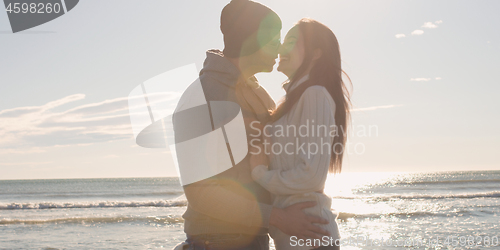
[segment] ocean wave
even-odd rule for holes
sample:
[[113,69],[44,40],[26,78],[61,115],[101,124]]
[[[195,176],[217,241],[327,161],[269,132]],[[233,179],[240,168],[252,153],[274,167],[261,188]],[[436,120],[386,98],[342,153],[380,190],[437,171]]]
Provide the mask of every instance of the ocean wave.
[[479,179],[474,180],[446,180],[426,181],[403,181],[397,184],[432,184],[436,185],[443,184],[451,184],[476,183],[495,183],[500,182],[500,179]]
[[351,218],[362,219],[369,218],[373,219],[377,219],[385,217],[410,218],[423,217],[432,217],[430,216],[439,217],[449,217],[469,215],[471,214],[471,211],[465,210],[457,210],[459,211],[454,211],[432,212],[425,211],[407,212],[381,213],[375,214],[358,214],[342,212],[339,212],[338,219],[341,220],[346,220]]
[[112,201],[90,202],[51,202],[29,203],[18,203],[0,204],[0,210],[35,209],[54,209],[77,208],[91,208],[126,207],[172,207],[187,206],[187,200],[163,200],[161,201]]
[[491,191],[493,192],[477,193],[453,194],[439,194],[429,195],[423,194],[401,195],[390,195],[368,196],[334,196],[331,198],[338,199],[367,199],[377,201],[386,201],[402,199],[402,200],[417,199],[461,199],[484,198],[500,198],[500,191]]
[[[187,200],[183,199],[149,201],[109,201],[87,202],[50,202],[28,203],[0,203],[0,210],[12,210],[35,209],[55,209],[78,208],[102,208],[125,207],[180,207],[187,206]],[[424,199],[461,199],[484,198],[500,198],[500,191],[493,191],[495,192],[456,194],[443,194],[427,195],[423,194],[403,195],[394,195],[356,196],[333,196],[332,199],[355,199],[377,201],[405,200]]]
[[0,195],[21,196],[26,196],[30,195],[40,197],[58,198],[63,197],[63,198],[72,197],[133,197],[138,196],[142,197],[147,196],[162,196],[181,195],[185,193],[181,191],[154,192],[148,192],[126,193],[96,193],[78,192],[56,193],[49,193],[40,191],[38,192],[26,192],[14,193],[10,192],[8,193],[4,193],[0,192]]
[[62,218],[40,219],[39,220],[33,219],[4,219],[0,220],[0,225],[23,224],[44,224],[48,223],[59,224],[78,224],[109,223],[132,222],[154,223],[163,224],[170,224],[181,223],[183,222],[183,218],[179,216],[155,217],[157,216],[139,217],[129,217],[123,216],[121,217],[78,217]]
[[[86,224],[109,223],[119,223],[123,222],[134,223],[146,223],[169,224],[176,224],[185,222],[180,215],[174,216],[170,215],[165,217],[156,216],[138,217],[127,216],[109,217],[75,217],[61,218],[39,219],[0,219],[0,225],[25,224],[23,225],[42,224],[46,224],[50,223],[57,224]],[[407,218],[430,217],[451,217],[469,215],[473,212],[466,210],[459,210],[457,211],[429,212],[420,211],[414,212],[376,213],[378,214],[360,214],[341,212],[340,211],[337,219],[341,221],[345,221],[352,218],[355,219],[368,219],[395,218]]]

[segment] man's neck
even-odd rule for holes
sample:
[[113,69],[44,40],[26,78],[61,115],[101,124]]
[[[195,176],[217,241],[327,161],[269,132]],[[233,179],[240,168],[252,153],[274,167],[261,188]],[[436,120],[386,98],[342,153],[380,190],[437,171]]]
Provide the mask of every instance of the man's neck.
[[243,66],[240,62],[240,58],[233,58],[225,57],[238,68],[241,74],[241,78],[246,81],[246,80],[255,75],[256,72],[251,72],[248,68]]

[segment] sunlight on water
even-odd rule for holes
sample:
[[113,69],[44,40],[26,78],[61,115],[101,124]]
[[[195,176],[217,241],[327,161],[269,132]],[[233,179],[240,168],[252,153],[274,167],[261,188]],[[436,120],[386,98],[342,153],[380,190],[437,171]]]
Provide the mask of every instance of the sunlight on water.
[[370,194],[369,188],[375,185],[382,185],[385,183],[390,183],[390,181],[402,173],[343,173],[341,174],[329,176],[325,185],[325,193],[329,195],[333,198],[332,209],[340,212],[352,214],[365,214],[388,213],[395,212],[394,208],[382,203],[374,204],[367,203],[361,199],[356,199]]
[[325,187],[325,193],[333,197],[351,197],[354,195],[353,190],[362,190],[373,185],[378,184],[382,184],[388,182],[403,173],[378,173],[374,172],[372,173],[343,173],[335,175],[330,175],[327,180]]
[[[182,214],[186,211],[187,200],[177,178],[125,178],[119,179],[26,180],[0,181],[0,248],[11,249],[106,249],[110,248],[119,249],[170,248],[185,239]],[[490,237],[490,243],[500,237],[500,227],[498,221],[500,213],[500,171],[465,171],[461,172],[417,173],[345,173],[329,177],[324,192],[332,197],[332,208],[339,213],[338,222],[341,238],[356,241],[359,237],[372,240],[423,240],[427,245],[431,239],[453,236],[468,237]],[[466,249],[462,247],[451,248],[443,247],[414,247],[367,245],[362,240],[361,244],[352,243],[341,245],[343,250],[366,249]],[[499,249],[496,245],[485,249]],[[468,249],[484,249],[476,246]]]
[[[333,198],[332,209],[340,213],[338,218],[342,239],[364,237],[374,240],[406,240],[415,241],[422,240],[424,244],[428,244],[438,237],[445,238],[450,236],[463,237],[499,237],[498,222],[500,188],[500,171],[485,171],[465,172],[411,173],[345,173],[329,177],[325,186],[325,192]],[[395,249],[395,246],[365,246],[358,249]],[[474,246],[470,249],[480,249]],[[448,249],[444,247],[435,249]],[[348,249],[346,245],[343,249]]]

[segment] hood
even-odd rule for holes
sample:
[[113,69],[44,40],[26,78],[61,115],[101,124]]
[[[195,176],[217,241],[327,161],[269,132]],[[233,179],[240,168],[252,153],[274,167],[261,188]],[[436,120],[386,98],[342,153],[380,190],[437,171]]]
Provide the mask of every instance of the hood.
[[240,71],[236,66],[227,59],[223,57],[222,51],[214,49],[206,51],[207,56],[203,64],[203,68],[200,72],[200,76],[207,75],[215,79],[223,84],[230,86],[234,86],[237,82],[240,75]]

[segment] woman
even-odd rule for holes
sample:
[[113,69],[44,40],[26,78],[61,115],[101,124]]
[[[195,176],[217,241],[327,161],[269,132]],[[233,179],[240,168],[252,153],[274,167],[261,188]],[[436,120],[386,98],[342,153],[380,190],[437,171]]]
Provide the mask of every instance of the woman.
[[305,18],[300,20],[287,34],[280,50],[280,58],[278,70],[288,76],[289,80],[283,86],[286,91],[286,97],[271,114],[271,122],[265,126],[263,144],[255,147],[251,157],[252,177],[273,194],[273,206],[283,208],[296,203],[306,201],[314,201],[318,204],[314,207],[305,209],[306,213],[327,219],[331,223],[324,225],[318,225],[329,232],[330,236],[321,240],[310,240],[300,241],[295,237],[287,235],[276,228],[270,227],[270,233],[274,240],[277,250],[288,249],[311,249],[311,243],[319,249],[339,249],[334,240],[340,238],[336,221],[337,214],[331,212],[331,199],[323,191],[328,172],[340,173],[346,137],[346,129],[349,119],[350,100],[348,91],[342,80],[341,61],[338,42],[333,32],[325,25],[317,21]]

